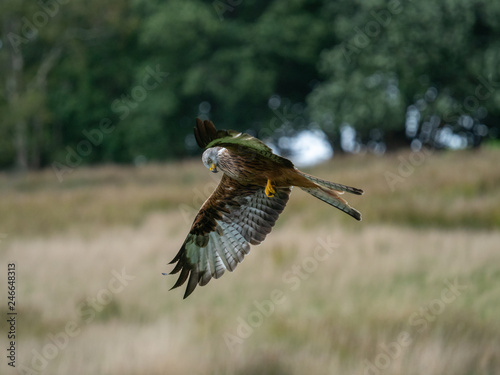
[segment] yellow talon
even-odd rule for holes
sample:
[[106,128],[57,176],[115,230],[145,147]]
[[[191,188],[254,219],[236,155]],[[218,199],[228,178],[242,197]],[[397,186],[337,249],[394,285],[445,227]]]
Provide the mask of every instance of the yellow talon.
[[265,189],[265,193],[267,197],[274,197],[275,193],[276,193],[275,186],[273,186],[270,180],[267,180],[267,184]]

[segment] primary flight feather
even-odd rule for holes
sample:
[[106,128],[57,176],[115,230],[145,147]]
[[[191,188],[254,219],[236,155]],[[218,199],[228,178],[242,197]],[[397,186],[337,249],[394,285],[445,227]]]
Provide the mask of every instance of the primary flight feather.
[[286,206],[292,186],[296,186],[329,204],[343,211],[356,219],[361,221],[361,214],[339,196],[345,192],[361,195],[363,190],[323,180],[300,171],[287,159],[274,154],[271,149],[261,141],[247,134],[229,130],[217,130],[211,121],[196,119],[196,126],[194,130],[195,139],[200,148],[205,149],[202,159],[204,165],[215,173],[220,170],[224,173],[217,188],[201,207],[181,248],[170,264],[176,263],[170,274],[181,273],[172,289],[180,286],[187,282],[184,298],[190,295],[197,285],[204,286],[213,278],[219,278],[226,270],[233,271],[250,250],[250,245],[260,244],[271,231],[277,219]]

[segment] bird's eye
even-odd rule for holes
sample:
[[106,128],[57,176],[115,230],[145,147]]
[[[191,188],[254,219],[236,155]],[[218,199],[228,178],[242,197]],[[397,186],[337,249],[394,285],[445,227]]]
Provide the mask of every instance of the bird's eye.
[[207,161],[209,165],[213,163],[211,162],[213,162],[211,158],[208,158]]

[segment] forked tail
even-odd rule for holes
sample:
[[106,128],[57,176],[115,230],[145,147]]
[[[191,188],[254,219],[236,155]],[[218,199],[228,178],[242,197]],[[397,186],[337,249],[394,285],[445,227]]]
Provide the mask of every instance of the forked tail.
[[341,192],[347,192],[358,195],[362,195],[364,193],[363,190],[357,188],[344,185],[324,180],[308,174],[301,171],[297,170],[298,174],[315,183],[320,186],[322,186],[326,188],[335,190],[341,194],[344,194]]
[[318,186],[314,187],[298,187],[317,198],[333,206],[355,218],[357,220],[361,221],[361,213],[352,207],[343,199],[339,195],[347,192],[358,195],[363,194],[363,190],[356,188],[320,179],[297,170],[298,173],[310,181],[314,182]]

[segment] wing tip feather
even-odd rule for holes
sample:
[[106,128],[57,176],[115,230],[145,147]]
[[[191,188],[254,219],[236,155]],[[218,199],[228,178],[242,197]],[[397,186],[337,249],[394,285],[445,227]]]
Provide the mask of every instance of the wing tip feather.
[[210,142],[217,138],[217,131],[213,122],[209,120],[202,121],[200,118],[196,118],[196,125],[194,128],[194,133],[195,139],[199,147],[203,149],[207,147]]
[[199,273],[197,270],[193,269],[194,270],[191,270],[188,282],[185,293],[184,294],[183,299],[186,299],[195,289],[198,284],[200,277],[199,278]]

